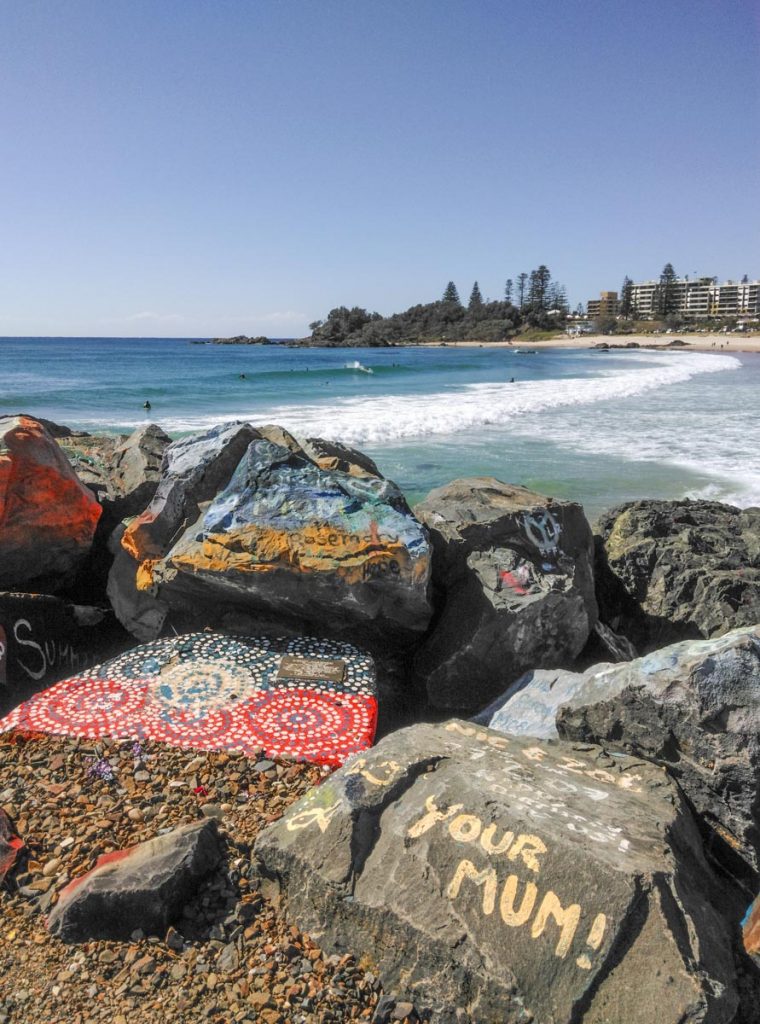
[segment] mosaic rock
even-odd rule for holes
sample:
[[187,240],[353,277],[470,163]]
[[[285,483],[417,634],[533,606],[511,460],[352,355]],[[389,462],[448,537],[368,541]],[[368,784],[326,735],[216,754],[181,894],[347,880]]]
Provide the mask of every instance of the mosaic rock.
[[102,509],[91,493],[79,480],[56,442],[39,422],[27,416],[0,417],[0,589],[32,589],[43,592],[60,590],[69,580],[90,549]]
[[224,637],[207,632],[159,640],[139,647],[39,693],[0,720],[0,732],[12,729],[89,738],[149,739],[174,746],[204,750],[236,750],[255,757],[261,754],[330,765],[341,765],[347,757],[372,745],[377,721],[377,695],[374,665],[371,657],[350,644],[307,637]]
[[624,755],[611,757],[597,747],[507,737],[456,719],[439,725],[421,724],[393,733],[317,786],[257,837],[255,851],[262,876],[279,888],[285,913],[328,951],[360,951],[379,973],[384,989],[413,1002],[423,1017],[444,1024],[491,1021],[568,1023],[619,1021],[628,1024],[722,1024],[732,1020],[738,1002],[728,928],[713,906],[723,895],[705,860],[698,831],[677,786],[656,766]]
[[[428,599],[430,554],[426,531],[413,516],[397,486],[379,475],[371,460],[344,447],[313,439],[303,445],[280,427],[235,424],[177,442],[167,449],[160,486],[150,507],[126,529],[121,545],[139,564],[135,577],[136,587],[169,606],[196,612],[202,608],[217,622],[222,609],[238,606],[336,632],[359,629],[359,635],[392,644],[397,640],[411,640],[427,627],[432,611]],[[122,612],[122,621],[131,629],[129,615]]]
[[64,889],[48,920],[48,929],[65,942],[79,942],[94,939],[129,939],[131,933],[138,929],[147,935],[165,936],[168,925],[178,918],[187,902],[195,893],[199,885],[220,863],[225,852],[215,820],[207,819],[169,832],[128,849],[100,856],[95,868],[73,881]]
[[580,504],[556,501],[491,478],[478,477],[457,480],[431,493],[414,511],[429,529],[434,549],[433,582],[442,609],[437,624],[416,658],[416,671],[427,686],[429,699],[436,707],[478,710],[529,668],[549,668],[570,662],[582,651],[597,617],[593,578],[592,535]]
[[597,545],[597,591],[602,619],[615,629],[628,635],[642,651],[680,640],[708,638],[742,626],[760,623],[760,508],[741,509],[721,503],[706,501],[643,501],[629,502],[602,515],[595,526]]
[[128,638],[114,620],[113,614],[96,607],[79,606],[50,595],[0,592],[0,713],[9,709],[32,694],[123,649]]

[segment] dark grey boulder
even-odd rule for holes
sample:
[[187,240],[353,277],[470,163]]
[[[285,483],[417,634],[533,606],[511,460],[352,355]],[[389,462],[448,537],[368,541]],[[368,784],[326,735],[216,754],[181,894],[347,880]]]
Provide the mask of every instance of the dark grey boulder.
[[[120,544],[136,563],[132,586],[180,614],[206,617],[206,624],[218,624],[231,610],[242,609],[248,614],[281,618],[285,624],[360,637],[377,648],[409,645],[426,629],[433,611],[429,601],[430,549],[426,530],[414,517],[398,487],[380,475],[371,460],[342,446],[312,439],[302,444],[281,427],[234,424],[175,442],[166,451],[159,488],[148,509],[127,526]],[[122,558],[112,573],[108,591],[126,628],[134,628],[128,566]]]
[[176,919],[201,882],[222,860],[224,850],[215,819],[206,819],[177,829],[119,853],[100,856],[96,868],[67,885],[48,919],[49,931],[67,943],[95,939],[128,939],[132,932],[140,928],[145,934],[164,935],[169,924]]
[[554,500],[492,478],[480,477],[457,480],[429,494],[414,512],[429,529],[434,550],[433,581],[441,608],[437,624],[416,658],[416,670],[427,687],[429,700],[437,707],[476,710],[529,668],[545,668],[570,663],[583,649],[597,616],[593,576],[592,533],[579,504]]
[[680,501],[637,501],[620,506],[601,516],[595,528],[597,544],[597,592],[601,618],[614,629],[630,637],[641,651],[684,639],[712,637],[741,626],[760,623],[760,508],[741,509],[717,502],[684,500]]
[[573,683],[565,676],[561,680],[562,691],[554,695],[558,735],[571,740],[614,744],[617,748],[650,758],[667,767],[720,847],[724,844],[756,872],[760,867],[760,626],[735,630],[711,640],[677,643],[629,663],[591,668]]
[[732,1021],[737,1004],[729,930],[713,906],[724,897],[704,859],[698,830],[677,788],[657,766],[623,755],[610,756],[598,747],[507,737],[461,720],[438,725],[422,724],[390,734],[368,753],[358,756],[310,792],[257,838],[255,853],[270,890],[279,887],[286,913],[328,950],[361,954],[397,999],[407,999],[438,1024],[545,1022],[571,1024],[611,1021],[629,1024],[710,1024]]

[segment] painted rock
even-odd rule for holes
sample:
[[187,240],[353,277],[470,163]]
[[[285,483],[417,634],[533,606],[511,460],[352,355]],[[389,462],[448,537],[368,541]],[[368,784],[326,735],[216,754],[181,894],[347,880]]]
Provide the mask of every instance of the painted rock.
[[128,638],[111,613],[100,608],[76,605],[50,595],[0,592],[0,715],[36,692],[95,663],[124,649]]
[[[174,443],[167,449],[158,490],[149,508],[126,528],[121,544],[136,562],[135,585],[163,605],[209,616],[212,623],[224,608],[238,607],[287,618],[296,624],[382,640],[386,646],[412,639],[427,627],[432,611],[428,598],[430,554],[426,530],[414,517],[396,485],[380,476],[371,460],[344,447],[312,439],[303,445],[280,427],[231,424]],[[131,629],[128,595],[118,601],[125,626]]]
[[153,641],[64,681],[32,697],[0,721],[0,731],[15,729],[69,736],[150,739],[178,747],[211,750],[227,749],[331,765],[341,765],[347,757],[372,745],[377,719],[377,695],[373,659],[350,644],[310,638],[232,637],[201,633]]
[[414,511],[430,531],[434,552],[434,587],[442,607],[436,626],[416,657],[416,671],[427,687],[429,699],[437,707],[477,710],[494,698],[512,681],[530,668],[549,668],[571,662],[582,650],[598,615],[594,593],[592,533],[579,504],[549,499],[533,492],[487,477],[459,479],[431,493]]
[[657,766],[625,755],[610,757],[599,747],[507,737],[456,719],[439,725],[421,724],[392,733],[320,784],[259,835],[254,851],[264,877],[279,885],[285,914],[327,951],[366,956],[375,966],[385,990],[414,1002],[422,1017],[438,1024],[623,1022],[632,1024],[726,1024],[734,1019],[737,996],[729,926],[715,909],[727,891],[710,871],[696,826],[678,789]]
[[760,967],[760,895],[750,906],[742,922],[742,929],[743,943],[745,950],[755,961]]
[[33,589],[39,591],[56,591],[67,582],[90,550],[101,510],[91,492],[81,483],[55,440],[39,422],[28,416],[0,417],[0,589]]

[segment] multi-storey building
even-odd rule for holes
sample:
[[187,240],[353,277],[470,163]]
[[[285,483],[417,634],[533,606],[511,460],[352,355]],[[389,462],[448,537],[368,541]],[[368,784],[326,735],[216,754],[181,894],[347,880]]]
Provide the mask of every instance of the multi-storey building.
[[616,291],[601,291],[599,300],[588,300],[587,305],[587,314],[590,319],[596,319],[616,316],[619,311],[618,295]]
[[[730,316],[747,315],[754,316],[760,314],[760,280],[736,282],[730,281],[720,284],[713,278],[702,277],[693,280],[677,279],[669,284],[668,305],[672,313],[686,317],[699,318],[710,316]],[[661,312],[660,301],[663,287],[660,281],[649,281],[633,284],[631,290],[631,303],[635,316],[642,318],[657,317]]]

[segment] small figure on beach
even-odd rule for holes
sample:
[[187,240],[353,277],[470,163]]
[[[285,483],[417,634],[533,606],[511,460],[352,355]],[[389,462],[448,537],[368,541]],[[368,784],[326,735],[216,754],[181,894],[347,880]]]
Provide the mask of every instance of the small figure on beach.
[[146,400],[143,404],[143,408],[148,411],[152,408],[150,402]]

